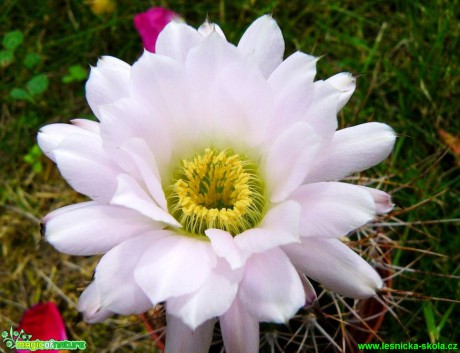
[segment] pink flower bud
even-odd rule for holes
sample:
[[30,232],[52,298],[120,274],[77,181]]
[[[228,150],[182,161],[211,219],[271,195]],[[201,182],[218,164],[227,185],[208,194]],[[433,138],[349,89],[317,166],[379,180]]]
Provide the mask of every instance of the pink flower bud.
[[180,19],[180,16],[174,12],[168,9],[160,7],[153,7],[145,12],[137,14],[134,18],[134,25],[141,37],[143,42],[143,46],[149,51],[153,53],[155,52],[155,47],[156,43],[159,33],[163,30],[166,25],[174,19]]

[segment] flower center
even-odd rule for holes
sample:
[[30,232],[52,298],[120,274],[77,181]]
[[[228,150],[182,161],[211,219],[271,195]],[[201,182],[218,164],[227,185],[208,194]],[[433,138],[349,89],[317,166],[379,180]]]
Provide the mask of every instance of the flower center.
[[181,165],[175,172],[172,184],[168,191],[167,199],[169,212],[183,225],[185,231],[195,235],[204,235],[205,230],[211,228],[221,229],[235,235],[255,226],[262,218],[265,203],[263,182],[258,174],[256,165],[249,160],[243,155],[235,153],[229,149],[222,151],[208,148],[203,153],[195,155],[189,159],[181,161]]

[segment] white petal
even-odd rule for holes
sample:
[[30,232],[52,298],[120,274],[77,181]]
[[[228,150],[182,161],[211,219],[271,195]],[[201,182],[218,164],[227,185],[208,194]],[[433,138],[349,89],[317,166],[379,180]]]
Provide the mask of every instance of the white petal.
[[56,163],[62,175],[75,190],[90,197],[94,200],[99,202],[106,203],[109,201],[116,189],[116,178],[120,170],[107,156],[102,148],[99,136],[95,135],[79,139],[64,139],[53,151]]
[[70,121],[72,125],[76,126],[88,131],[95,133],[99,135],[100,133],[100,125],[98,122],[86,119],[72,119]]
[[353,173],[367,169],[379,163],[386,158],[392,151],[396,136],[392,128],[387,125],[380,123],[373,122],[359,125],[337,131],[328,146],[318,154],[310,170],[305,179],[305,183],[311,183],[319,181],[328,181],[341,179]]
[[291,196],[294,200],[298,201],[301,206],[300,234],[304,237],[341,237],[372,220],[376,215],[375,211],[376,207],[371,195],[360,187],[355,185],[335,182],[325,182],[304,185],[300,186]]
[[302,283],[294,267],[291,263],[286,255],[280,249],[276,248],[261,254],[253,255],[246,263],[244,276],[240,284],[239,296],[242,302],[250,313],[259,321],[265,321],[281,323],[287,322],[305,303],[305,294]]
[[128,64],[116,58],[108,56],[103,56],[98,62],[96,67],[92,67],[90,75],[86,85],[86,97],[91,108],[95,115],[99,118],[100,117],[98,106],[111,103],[123,97],[129,96],[129,88],[128,84],[130,77],[131,66]]
[[46,240],[61,252],[73,255],[82,255],[84,256],[104,253],[121,242],[129,238],[150,230],[161,229],[163,225],[154,222],[150,219],[132,210],[115,206],[103,205],[92,202],[86,202],[80,204],[64,207],[48,214],[43,220],[46,227],[45,234]]
[[[257,69],[240,60],[226,67],[226,68],[219,72],[215,86],[210,85],[208,89],[215,92],[215,101],[211,103],[215,109],[215,113],[219,118],[219,125],[217,128],[223,129],[227,135],[231,130],[235,138],[239,140],[243,138],[248,141],[247,143],[252,146],[259,144],[265,136],[266,127],[273,114],[273,96],[269,86],[266,81]],[[217,100],[220,104],[215,104]]]
[[101,306],[113,312],[124,315],[137,314],[144,312],[153,306],[149,299],[134,280],[134,270],[146,248],[163,236],[164,231],[150,233],[127,240],[123,242],[111,250],[101,258],[95,272],[95,281],[101,297]]
[[125,151],[120,150],[120,147],[134,138],[141,139],[146,143],[154,155],[160,167],[168,165],[171,154],[171,145],[168,124],[158,112],[149,105],[141,101],[131,98],[125,98],[119,100],[115,103],[108,105],[100,106],[101,124],[101,135],[104,143],[103,148],[126,170],[132,172],[133,168],[136,169],[129,157],[125,155]]
[[292,125],[274,141],[268,153],[266,165],[266,173],[267,185],[271,202],[278,202],[283,200],[299,186],[302,182],[322,140],[320,136],[315,133],[309,125],[303,122],[299,122]]
[[375,294],[376,290],[380,289],[383,285],[381,278],[373,268],[364,260],[346,245],[336,239],[327,239],[311,237],[302,239],[302,245],[295,244],[282,247],[298,270],[322,284],[328,289],[346,296],[358,299],[365,299]]
[[321,135],[324,139],[331,139],[338,126],[337,117],[338,106],[341,94],[342,93],[325,81],[319,80],[321,81],[315,81],[313,85],[313,91],[311,100],[305,113],[304,121],[308,122],[313,128],[317,134]]
[[291,243],[299,242],[300,206],[297,202],[289,201],[280,204],[269,210],[261,222],[256,228],[250,229],[234,237],[236,245],[246,253],[258,253],[266,251],[279,246]]
[[316,73],[316,64],[319,59],[320,58],[297,51],[284,60],[273,72],[268,79],[270,86],[275,90],[284,90],[287,88],[279,86],[287,85],[291,85],[291,90],[294,87],[300,87],[304,88],[307,86],[312,84]]
[[235,240],[231,234],[225,231],[218,229],[207,229],[205,233],[211,241],[211,245],[216,255],[220,257],[225,259],[229,264],[232,269],[236,269],[242,267],[250,254],[243,251],[236,244]]
[[[186,62],[190,90],[187,94],[190,99],[190,107],[188,114],[194,120],[186,124],[191,124],[184,139],[194,141],[193,148],[207,143],[219,148],[234,148],[239,150],[259,144],[263,139],[266,125],[273,113],[273,102],[271,89],[257,67],[248,63],[237,49],[213,32],[198,46],[191,50]],[[187,149],[184,153],[190,153]],[[194,130],[194,134],[189,133]]]
[[146,250],[139,263],[135,271],[135,277],[137,282],[149,297],[151,301],[155,304],[173,297],[178,297],[195,291],[203,285],[217,261],[209,242],[186,237],[171,233],[171,236],[160,240]]
[[167,302],[167,309],[169,313],[181,318],[191,329],[195,329],[206,321],[210,319],[221,315],[228,310],[234,299],[238,288],[238,282],[242,276],[242,271],[232,271],[225,260],[221,260],[208,276],[202,286],[195,292],[176,298],[170,298]]
[[198,29],[198,31],[203,37],[207,37],[208,36],[212,33],[216,33],[222,37],[224,39],[226,39],[225,35],[221,28],[217,24],[208,22],[209,21],[205,21]]
[[291,124],[306,118],[306,113],[313,97],[313,79],[316,73],[316,63],[318,58],[300,52],[296,52],[281,63],[271,75],[268,81],[274,93],[275,114],[276,118],[271,121],[270,130],[271,134],[282,131]]
[[160,208],[134,178],[126,174],[120,174],[117,178],[118,185],[115,193],[111,200],[111,204],[126,207],[137,211],[147,217],[159,222],[163,222],[174,227],[181,227],[181,225],[166,211]]
[[392,202],[391,195],[390,195],[383,191],[369,187],[361,186],[363,189],[370,193],[376,205],[376,213],[380,215],[381,214],[385,214],[391,212],[394,207],[394,203]]
[[[145,51],[141,58],[133,65],[131,74],[130,89],[136,99],[123,110],[129,113],[127,124],[132,124],[129,130],[136,130],[137,136],[130,133],[130,137],[141,137],[150,147],[154,154],[160,171],[164,171],[171,167],[169,158],[178,161],[189,153],[192,145],[196,149],[195,140],[201,140],[200,129],[202,117],[190,105],[194,98],[193,93],[195,89],[193,81],[189,82],[189,72],[185,71],[183,64],[165,56],[153,54]],[[132,123],[128,120],[142,120],[141,124]],[[187,57],[188,59],[197,48],[193,48]],[[172,142],[175,143],[174,150],[170,147]],[[100,132],[104,136],[104,128]],[[132,118],[137,113],[139,117]],[[118,120],[123,116],[117,116]],[[139,131],[145,128],[144,132]],[[115,130],[113,134],[118,134]],[[174,157],[170,156],[174,152]]]
[[156,42],[156,54],[164,55],[179,61],[184,62],[189,50],[200,43],[203,39],[196,29],[183,23],[175,21],[171,21],[160,33]]
[[220,324],[226,353],[259,353],[259,322],[245,310],[244,305],[236,298],[229,310],[225,314],[220,317]]
[[333,76],[326,80],[326,82],[333,86],[336,89],[341,92],[339,98],[337,108],[337,112],[341,110],[348,101],[353,93],[356,87],[356,78],[352,76],[352,74],[346,72],[342,72]]
[[205,82],[213,81],[217,79],[217,74],[230,65],[240,61],[244,58],[237,49],[216,33],[213,32],[204,39],[201,44],[192,49],[187,57],[186,64],[187,71],[194,78],[200,79]]
[[[182,135],[185,129],[190,136],[190,131],[195,131],[194,127],[195,119],[197,119],[189,107],[190,92],[193,88],[188,87],[187,78],[182,64],[168,57],[154,54],[145,51],[139,60],[133,65],[131,74],[130,89],[137,101],[143,102],[147,109],[142,118],[148,114],[152,115],[150,119],[154,119],[155,126],[159,126],[159,130],[152,138],[158,138],[159,132],[165,133],[174,132],[174,140],[179,141],[186,140],[187,135]],[[140,137],[149,142],[143,133]],[[155,123],[158,121],[163,122],[163,124]],[[197,49],[194,47],[191,52]]]
[[56,160],[53,152],[59,145],[64,139],[82,140],[95,138],[99,138],[97,134],[84,128],[78,126],[67,124],[51,124],[41,128],[37,136],[37,140],[40,147],[47,157],[56,162]]
[[303,275],[299,275],[300,279],[301,279],[305,294],[306,299],[305,304],[306,305],[311,305],[317,298],[316,292],[313,286],[309,280]]
[[250,60],[256,63],[259,67],[264,77],[268,78],[270,75],[282,61],[284,52],[284,41],[282,33],[275,20],[270,15],[265,15],[253,22],[245,32],[238,44],[238,49]]
[[114,314],[106,309],[101,308],[101,299],[95,282],[94,281],[84,290],[79,299],[78,306],[78,311],[83,312],[84,320],[90,323],[95,323],[104,321],[107,318]]
[[172,315],[167,315],[166,345],[165,349],[165,353],[207,353],[211,344],[215,320],[209,320],[196,329],[193,330],[183,323],[180,318],[175,317]]
[[124,151],[131,157],[138,170],[138,171],[150,194],[154,200],[163,210],[167,211],[167,201],[161,185],[161,179],[155,158],[145,141],[139,138],[133,138],[124,144],[121,148]]

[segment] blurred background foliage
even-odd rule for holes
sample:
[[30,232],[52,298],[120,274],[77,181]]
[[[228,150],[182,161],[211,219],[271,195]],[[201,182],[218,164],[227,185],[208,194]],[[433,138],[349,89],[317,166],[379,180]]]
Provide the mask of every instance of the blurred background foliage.
[[52,163],[42,155],[36,144],[36,133],[42,125],[81,117],[94,118],[85,100],[84,83],[91,67],[101,55],[112,55],[132,64],[142,53],[141,41],[133,26],[133,16],[153,6],[167,7],[180,14],[191,26],[198,27],[207,17],[221,25],[229,41],[236,43],[249,24],[261,14],[271,13],[281,27],[286,43],[286,56],[298,50],[322,57],[318,64],[318,79],[324,79],[338,72],[349,71],[358,77],[357,91],[339,116],[341,127],[372,121],[384,122],[392,126],[399,135],[393,155],[383,163],[357,177],[392,193],[399,207],[382,225],[382,231],[394,241],[393,264],[400,271],[394,280],[395,298],[404,298],[395,309],[398,319],[388,315],[379,334],[386,342],[413,341],[453,342],[460,337],[457,321],[460,316],[459,306],[436,298],[460,299],[459,172],[459,79],[460,6],[458,1],[338,1],[334,0],[310,1],[205,0],[197,1],[113,1],[114,7],[105,12],[82,0],[0,0],[0,221],[0,330],[17,325],[24,309],[40,301],[55,300],[63,313],[71,339],[87,339],[91,351],[148,351],[151,344],[139,317],[116,318],[91,327],[78,319],[75,305],[79,294],[90,280],[97,258],[76,258],[58,253],[41,239],[39,228],[40,220],[50,210],[85,199],[67,186]]

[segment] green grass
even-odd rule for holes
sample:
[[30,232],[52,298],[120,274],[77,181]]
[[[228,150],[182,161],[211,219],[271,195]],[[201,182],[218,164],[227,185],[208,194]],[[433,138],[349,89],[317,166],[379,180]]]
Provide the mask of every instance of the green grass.
[[[387,161],[360,176],[383,179],[382,188],[392,193],[401,207],[386,222],[394,222],[393,226],[382,227],[382,231],[404,249],[392,251],[393,264],[407,269],[394,279],[393,287],[401,292],[395,297],[405,297],[396,311],[405,330],[388,314],[379,335],[387,342],[410,341],[423,343],[433,338],[439,342],[455,342],[460,332],[456,321],[460,315],[459,305],[432,298],[460,299],[459,275],[460,246],[459,225],[460,185],[459,156],[454,156],[438,135],[439,128],[459,135],[460,39],[460,5],[458,1],[288,1],[200,1],[196,2],[163,0],[160,4],[181,14],[189,24],[198,27],[207,16],[220,24],[230,41],[236,43],[247,26],[257,17],[271,12],[284,32],[287,55],[299,50],[323,57],[318,64],[318,78],[323,79],[341,71],[348,71],[359,76],[357,91],[339,117],[341,127],[372,121],[385,122],[394,128],[399,136],[393,155]],[[4,0],[0,2],[0,36],[15,29],[24,33],[24,42],[15,49],[12,64],[0,68],[0,242],[1,251],[0,282],[0,331],[17,324],[24,309],[39,301],[54,300],[60,305],[72,337],[87,339],[91,347],[113,347],[123,341],[126,350],[148,351],[150,343],[139,319],[135,317],[114,319],[103,325],[90,326],[78,320],[74,304],[91,277],[97,259],[71,257],[60,254],[39,238],[39,219],[52,209],[84,199],[66,186],[53,165],[34,150],[37,130],[45,124],[92,116],[84,97],[84,81],[62,82],[71,66],[78,65],[85,69],[95,64],[100,55],[114,55],[132,64],[142,52],[141,42],[132,24],[134,14],[145,10],[155,3],[120,1],[114,14],[102,17],[95,16],[82,1]],[[13,99],[9,93],[15,88],[27,89],[30,79],[44,73],[49,83],[44,92],[34,95],[32,100]],[[23,61],[28,54],[39,55],[40,61],[29,69]],[[406,249],[413,248],[445,255],[439,256]]]

